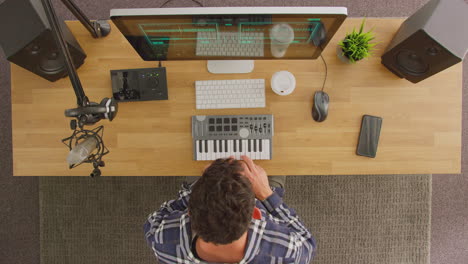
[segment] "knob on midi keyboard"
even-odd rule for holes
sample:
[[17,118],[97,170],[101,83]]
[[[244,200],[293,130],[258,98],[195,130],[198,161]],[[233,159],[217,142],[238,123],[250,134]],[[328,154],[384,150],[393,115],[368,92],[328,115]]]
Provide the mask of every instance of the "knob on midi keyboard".
[[245,155],[254,160],[268,160],[272,159],[272,139],[274,128],[273,115],[217,115],[215,116],[192,116],[192,124],[193,154],[194,160],[215,160],[219,158],[225,158],[232,156],[239,160],[241,155]]

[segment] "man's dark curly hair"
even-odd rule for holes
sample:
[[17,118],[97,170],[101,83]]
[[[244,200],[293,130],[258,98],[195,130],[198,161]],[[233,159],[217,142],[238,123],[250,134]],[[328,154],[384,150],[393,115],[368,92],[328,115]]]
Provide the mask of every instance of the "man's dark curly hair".
[[218,159],[211,164],[204,172],[202,176],[193,186],[188,205],[192,229],[204,241],[220,245],[228,244],[238,239],[248,230],[255,204],[255,198],[250,181],[242,173],[243,169],[241,165],[240,161],[232,159]]

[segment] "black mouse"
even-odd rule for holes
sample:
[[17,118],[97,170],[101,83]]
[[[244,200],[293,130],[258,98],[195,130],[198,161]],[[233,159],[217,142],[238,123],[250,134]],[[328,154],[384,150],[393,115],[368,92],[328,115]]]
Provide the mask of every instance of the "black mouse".
[[319,47],[320,46],[325,42],[326,38],[326,31],[324,26],[322,22],[313,22],[309,27],[312,35],[311,38],[311,40],[314,45],[315,46]]
[[318,122],[322,122],[327,118],[328,112],[329,102],[329,98],[328,94],[322,91],[316,91],[314,95],[313,101],[312,114],[313,119]]

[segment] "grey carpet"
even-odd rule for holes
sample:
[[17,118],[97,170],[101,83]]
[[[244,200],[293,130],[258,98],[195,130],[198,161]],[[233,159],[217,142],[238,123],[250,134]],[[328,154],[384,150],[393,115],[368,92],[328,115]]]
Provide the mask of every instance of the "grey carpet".
[[[317,240],[318,250],[314,264],[359,263],[401,263],[424,264],[428,263],[430,223],[431,175],[386,175],[384,176],[287,176],[285,200],[290,207],[294,208]],[[155,263],[155,259],[145,242],[142,231],[142,226],[148,214],[157,209],[162,202],[176,197],[178,188],[185,177],[104,177],[97,179],[74,177],[42,177],[40,180],[41,264],[102,264]]]
[[[12,178],[11,112],[10,89],[10,68],[0,48],[0,225],[0,263],[26,263],[30,264],[39,263],[39,230],[38,179],[31,177]],[[468,215],[468,208],[466,204],[468,197],[468,180],[466,167],[468,161],[468,94],[468,60],[464,60],[463,96],[462,175],[433,175],[433,190],[434,196],[432,208],[431,264],[457,264],[466,262],[468,258],[468,227],[467,223]],[[279,5],[307,5],[346,6],[350,16],[391,17],[403,17],[411,14],[428,0],[391,0],[292,0],[288,1],[280,0],[199,0],[206,6]],[[76,2],[89,17],[93,19],[108,17],[109,9],[113,8],[148,7],[158,7],[164,0],[81,0]],[[52,0],[59,16],[65,19],[75,19],[59,0]],[[175,0],[167,7],[182,6],[197,6],[189,0]]]

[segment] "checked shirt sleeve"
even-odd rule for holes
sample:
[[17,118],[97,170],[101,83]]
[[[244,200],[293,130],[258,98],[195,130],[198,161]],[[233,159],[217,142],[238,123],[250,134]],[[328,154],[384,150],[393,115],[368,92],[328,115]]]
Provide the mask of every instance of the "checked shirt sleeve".
[[290,231],[290,234],[293,238],[291,243],[294,245],[294,255],[297,263],[309,263],[315,252],[316,246],[316,242],[312,235],[299,219],[295,211],[287,206],[277,192],[273,192],[266,200],[262,201],[263,204],[269,213],[271,218],[280,224],[287,227]]
[[183,185],[181,190],[179,192],[179,197],[176,199],[164,202],[157,211],[149,215],[144,227],[145,236],[148,243],[154,242],[155,237],[155,233],[162,232],[163,226],[161,225],[165,217],[178,212],[184,212],[188,206],[188,202],[191,191],[191,185]]

